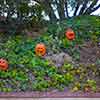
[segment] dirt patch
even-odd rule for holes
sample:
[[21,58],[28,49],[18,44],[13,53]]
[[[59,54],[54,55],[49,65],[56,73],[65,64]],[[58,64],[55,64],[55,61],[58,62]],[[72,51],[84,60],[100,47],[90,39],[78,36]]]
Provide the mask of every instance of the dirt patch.
[[89,64],[96,63],[98,59],[99,61],[100,57],[100,47],[93,43],[89,41],[90,42],[85,42],[81,48],[80,46],[80,59],[79,63]]

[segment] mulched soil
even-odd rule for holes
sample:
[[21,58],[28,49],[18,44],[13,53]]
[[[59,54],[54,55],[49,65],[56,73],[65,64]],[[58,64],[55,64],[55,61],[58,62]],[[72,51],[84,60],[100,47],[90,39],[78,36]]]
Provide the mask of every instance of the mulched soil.
[[98,65],[97,62],[98,58],[100,61],[100,45],[94,43],[91,41],[87,41],[89,42],[85,42],[81,48],[79,48],[80,54],[80,58],[79,62],[76,62],[82,64],[86,66],[93,64],[96,64],[96,66],[98,69],[99,76],[96,77],[92,76],[91,72],[89,76],[89,77],[95,79],[98,87],[98,91],[100,92],[100,62]]
[[79,63],[88,64],[96,63],[97,59],[100,59],[100,47],[98,45],[94,44],[90,41],[89,42],[85,42],[81,48],[80,49],[80,59]]

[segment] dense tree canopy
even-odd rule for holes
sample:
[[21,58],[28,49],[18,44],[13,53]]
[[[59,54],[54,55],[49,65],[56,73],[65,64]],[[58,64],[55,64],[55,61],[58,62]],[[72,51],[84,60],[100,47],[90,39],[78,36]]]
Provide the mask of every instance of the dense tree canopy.
[[[11,26],[15,28],[17,29],[19,25],[20,26],[24,25],[30,22],[30,21],[34,23],[40,22],[40,24],[43,18],[43,16],[48,16],[51,22],[54,22],[58,20],[58,19],[61,20],[66,19],[64,18],[73,17],[69,15],[71,14],[70,13],[74,15],[72,16],[84,15],[88,14],[89,15],[93,12],[97,10],[100,7],[99,0],[0,0],[0,25],[1,27],[1,24],[5,24],[4,20],[5,21],[6,21],[7,26],[8,24],[12,25],[9,27],[11,28]],[[54,13],[57,12],[57,14]],[[3,20],[3,23],[1,23],[2,22]],[[57,15],[58,13],[58,17]]]

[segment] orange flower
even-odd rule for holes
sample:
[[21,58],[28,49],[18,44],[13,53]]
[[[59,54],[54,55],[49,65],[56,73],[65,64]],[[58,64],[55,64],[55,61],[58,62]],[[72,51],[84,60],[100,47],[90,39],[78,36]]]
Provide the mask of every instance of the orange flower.
[[40,43],[36,45],[35,50],[36,55],[40,56],[44,56],[46,53],[46,46],[42,43]]
[[8,64],[7,60],[3,59],[0,59],[0,69],[5,71],[6,70],[8,69]]
[[66,31],[66,36],[68,40],[72,40],[75,39],[75,35],[74,31],[70,28]]

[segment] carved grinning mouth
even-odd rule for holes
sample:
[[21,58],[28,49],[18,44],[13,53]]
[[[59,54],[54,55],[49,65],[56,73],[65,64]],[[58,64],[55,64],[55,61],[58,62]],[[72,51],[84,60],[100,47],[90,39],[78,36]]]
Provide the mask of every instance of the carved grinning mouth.
[[73,34],[69,34],[69,36],[73,36]]

